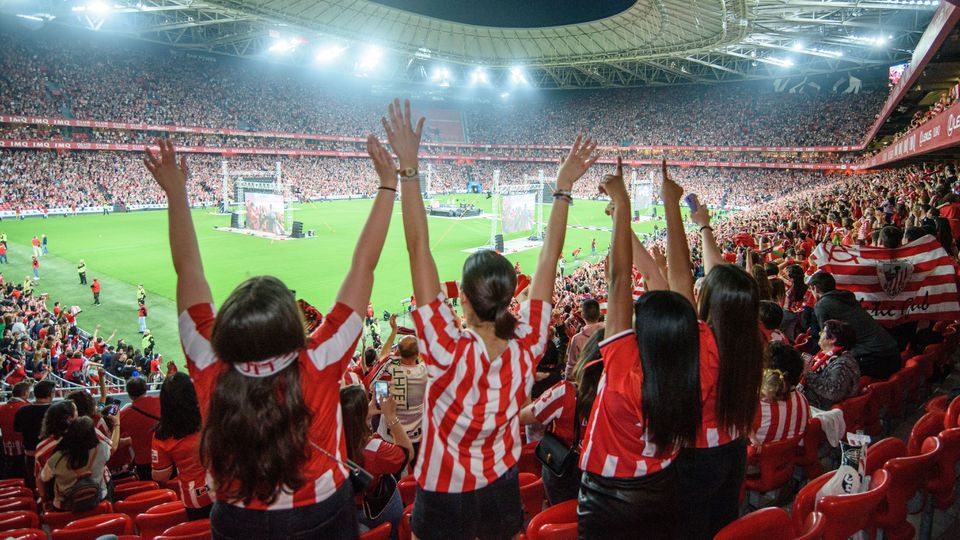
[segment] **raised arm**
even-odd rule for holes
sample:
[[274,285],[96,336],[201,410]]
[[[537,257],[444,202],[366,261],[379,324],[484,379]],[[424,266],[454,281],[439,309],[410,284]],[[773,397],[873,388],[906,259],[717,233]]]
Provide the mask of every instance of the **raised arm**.
[[203,270],[202,262],[190,211],[186,185],[189,172],[186,160],[183,156],[177,161],[173,144],[167,140],[157,139],[156,144],[161,148],[157,154],[147,149],[144,164],[165,193],[168,201],[168,219],[169,239],[174,268],[177,275],[177,303],[178,311],[183,312],[192,305],[204,303],[212,303],[212,295]]
[[375,136],[371,133],[367,139],[367,151],[373,162],[380,181],[376,196],[366,222],[355,247],[350,268],[337,295],[337,302],[345,304],[363,318],[366,314],[374,279],[374,271],[379,260],[389,227],[396,193],[397,177],[393,159]]
[[698,226],[703,248],[704,270],[707,275],[716,266],[724,264],[723,258],[715,237],[713,229],[710,225],[711,221],[711,216],[707,205],[700,203],[697,211],[691,214],[691,220]]
[[566,231],[569,207],[572,202],[572,186],[595,162],[597,158],[590,156],[598,144],[589,138],[584,141],[582,136],[578,135],[567,157],[562,164],[557,174],[556,189],[552,206],[544,243],[540,253],[537,266],[530,287],[530,298],[552,304],[556,275],[557,263],[562,252]]
[[667,280],[661,272],[657,263],[634,232],[632,236],[633,256],[633,264],[640,273],[644,280],[645,290],[649,291],[658,290],[669,290],[669,285]]
[[690,268],[690,253],[680,211],[680,200],[684,190],[670,178],[664,160],[662,164],[662,172],[663,180],[661,191],[667,228],[667,250],[668,280],[671,290],[684,296],[696,307],[693,275]]
[[602,189],[611,197],[613,204],[613,231],[611,239],[611,249],[609,259],[609,278],[607,294],[607,310],[605,328],[606,335],[611,336],[628,329],[632,328],[633,304],[632,294],[633,280],[632,269],[633,247],[630,200],[623,179],[621,160],[618,156],[618,164],[615,174],[608,174],[603,177]]
[[389,318],[389,322],[391,330],[389,335],[383,342],[381,349],[378,356],[378,359],[382,359],[386,357],[390,354],[395,341],[398,330],[396,319],[397,315],[392,313]]
[[430,251],[428,226],[420,186],[420,179],[418,169],[418,153],[423,126],[424,118],[420,118],[414,128],[411,122],[410,102],[405,100],[402,111],[399,100],[395,99],[388,107],[389,118],[383,118],[382,123],[391,146],[398,159],[401,171],[417,170],[417,174],[403,177],[400,183],[402,213],[405,237],[412,277],[414,294],[418,302],[425,305],[433,301],[440,293],[440,281],[435,261]]

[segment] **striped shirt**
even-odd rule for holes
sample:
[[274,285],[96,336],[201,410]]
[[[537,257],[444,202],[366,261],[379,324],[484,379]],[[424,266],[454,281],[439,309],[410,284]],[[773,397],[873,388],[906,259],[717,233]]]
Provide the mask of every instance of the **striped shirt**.
[[662,450],[648,440],[642,412],[642,394],[643,373],[635,332],[631,329],[609,337],[599,344],[604,365],[604,372],[599,383],[596,397],[586,432],[583,439],[580,466],[582,470],[605,477],[626,478],[637,478],[658,472],[670,465],[677,453],[676,449]]
[[483,341],[474,331],[458,329],[453,312],[442,294],[431,302],[418,308],[413,314],[422,358],[429,371],[425,397],[422,444],[414,473],[421,489],[434,492],[457,493],[473,491],[492,483],[518,462],[520,453],[519,411],[528,398],[533,382],[533,369],[545,350],[552,306],[534,299],[523,304],[515,334],[499,357],[490,359]]
[[[307,459],[299,469],[305,484],[294,493],[282,488],[273,504],[268,505],[256,499],[247,505],[226,495],[233,489],[212,485],[221,501],[255,510],[279,510],[305,506],[321,502],[332,496],[347,477],[347,472],[341,464],[313,448],[314,443],[342,461],[346,455],[342,418],[339,400],[340,381],[348,367],[362,329],[362,319],[347,306],[338,303],[332,309],[322,324],[308,339],[307,347],[299,352],[300,385],[305,404],[312,415],[307,434],[311,443]],[[232,366],[217,361],[209,341],[215,320],[214,306],[210,304],[198,304],[181,313],[179,321],[180,337],[191,377],[194,381],[202,414],[205,420],[219,376]]]
[[155,472],[176,467],[176,481],[180,487],[181,499],[185,507],[192,508],[202,508],[213,504],[213,494],[207,483],[207,473],[201,462],[200,455],[200,432],[196,432],[179,439],[172,438],[166,439],[153,438],[151,448],[151,467]]
[[[533,403],[532,412],[538,423],[550,427],[550,431],[567,445],[572,445],[575,434],[575,417],[577,393],[576,386],[567,380],[563,380],[543,392]],[[585,430],[583,426],[586,422],[589,411],[581,414],[581,435]]]
[[702,410],[701,417],[701,426],[697,437],[696,448],[710,448],[724,445],[736,439],[739,435],[736,429],[726,430],[721,429],[717,417],[717,402],[720,359],[716,342],[712,331],[706,323],[701,321],[699,325],[700,343],[700,377]]
[[773,442],[794,437],[804,433],[810,416],[810,407],[802,393],[794,389],[784,401],[777,400],[769,401],[761,399],[759,405],[753,427],[752,443],[756,445]]

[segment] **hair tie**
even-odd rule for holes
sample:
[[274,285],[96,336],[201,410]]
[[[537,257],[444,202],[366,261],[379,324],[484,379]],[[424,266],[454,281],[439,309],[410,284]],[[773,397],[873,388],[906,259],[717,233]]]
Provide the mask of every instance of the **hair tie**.
[[299,351],[294,351],[289,353],[272,357],[259,361],[253,361],[234,363],[233,367],[244,376],[256,378],[263,378],[271,376],[281,371],[290,365],[299,357]]

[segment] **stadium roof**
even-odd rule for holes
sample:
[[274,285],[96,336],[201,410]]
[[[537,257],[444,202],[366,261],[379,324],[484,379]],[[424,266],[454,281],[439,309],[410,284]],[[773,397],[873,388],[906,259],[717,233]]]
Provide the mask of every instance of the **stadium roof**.
[[907,60],[939,2],[935,0],[657,0],[587,2],[532,0],[486,0],[474,2],[431,0],[7,0],[2,8],[20,15],[128,35],[197,51],[245,57],[276,57],[276,61],[304,64],[341,62],[359,75],[414,82],[499,84],[516,83],[545,88],[589,88],[715,82],[814,75],[886,66]]

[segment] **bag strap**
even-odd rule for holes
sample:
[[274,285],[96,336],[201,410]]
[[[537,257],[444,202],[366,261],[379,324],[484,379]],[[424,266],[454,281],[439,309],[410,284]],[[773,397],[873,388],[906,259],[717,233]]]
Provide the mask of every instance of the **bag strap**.
[[579,450],[581,433],[580,432],[581,428],[580,415],[580,403],[577,395],[575,398],[574,421],[574,436],[573,443],[571,447],[572,451],[576,452]]
[[133,404],[131,402],[130,407],[130,408],[136,411],[142,415],[159,422],[160,421],[160,417],[158,417],[144,411]]
[[365,474],[372,477],[373,475],[356,463],[349,459],[342,460],[333,455],[312,441],[308,443],[314,448],[329,458],[352,472]]

